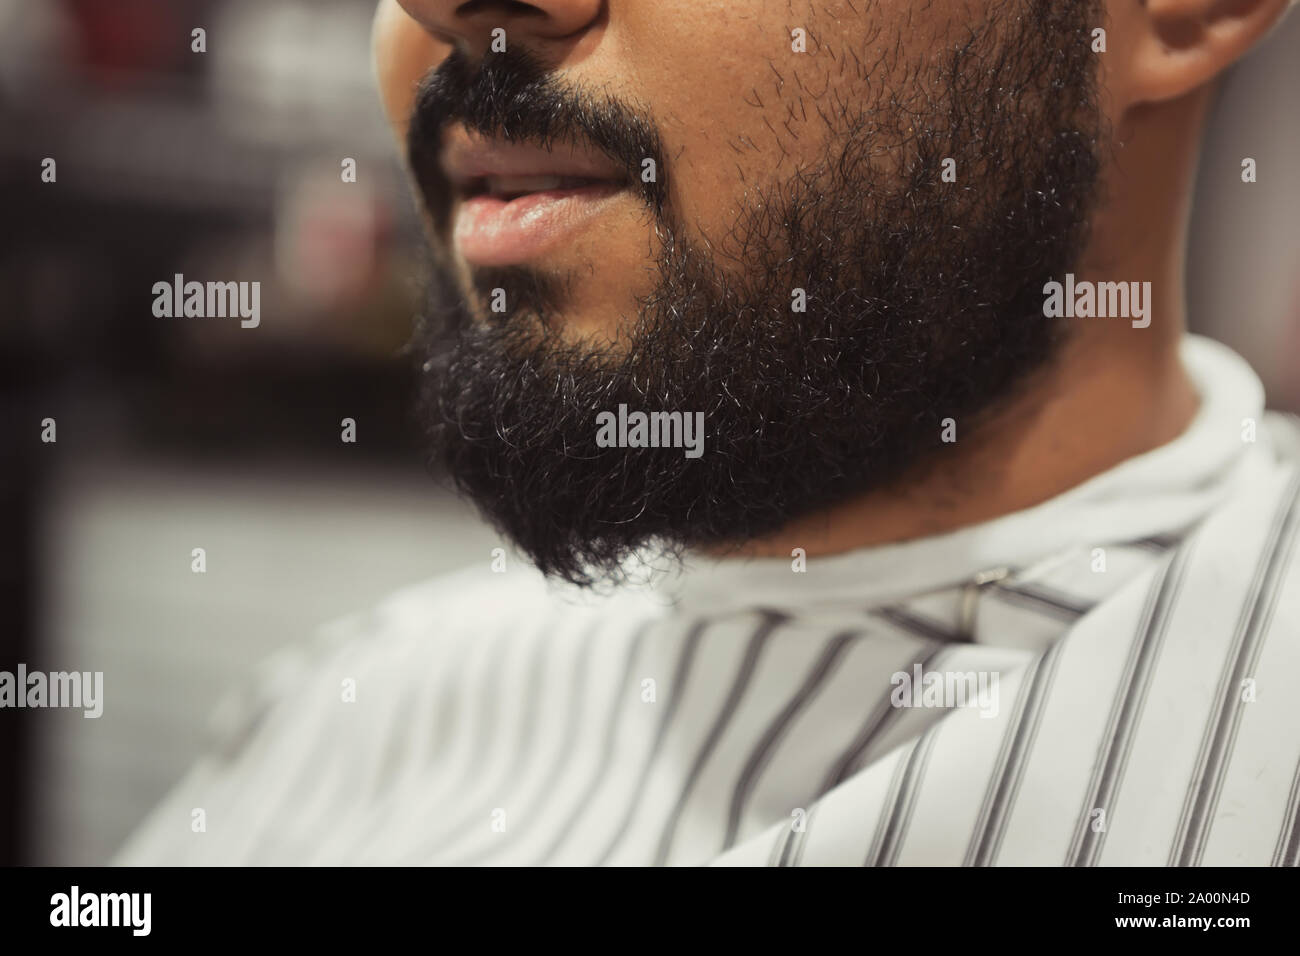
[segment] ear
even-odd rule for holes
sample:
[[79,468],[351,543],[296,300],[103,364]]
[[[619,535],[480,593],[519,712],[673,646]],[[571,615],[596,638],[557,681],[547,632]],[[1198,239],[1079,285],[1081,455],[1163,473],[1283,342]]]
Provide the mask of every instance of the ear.
[[1112,81],[1124,107],[1175,99],[1209,82],[1246,53],[1277,24],[1294,0],[1111,0],[1110,7],[1112,38],[1123,60],[1112,65]]

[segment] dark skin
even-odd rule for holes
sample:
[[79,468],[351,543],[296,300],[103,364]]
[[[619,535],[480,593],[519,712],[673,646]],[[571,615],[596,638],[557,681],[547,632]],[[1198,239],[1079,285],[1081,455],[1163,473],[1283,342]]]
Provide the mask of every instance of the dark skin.
[[[1175,439],[1194,417],[1199,401],[1178,357],[1178,344],[1185,330],[1184,267],[1190,199],[1206,112],[1217,76],[1250,50],[1284,15],[1286,0],[1107,0],[1107,52],[1099,55],[1104,109],[1113,137],[1102,174],[1106,192],[1093,214],[1090,240],[1075,273],[1079,280],[1152,282],[1151,326],[1140,331],[1113,320],[1083,320],[1058,364],[976,429],[958,426],[958,440],[923,478],[880,489],[790,523],[778,532],[740,545],[742,553],[779,557],[799,546],[814,556],[945,532],[1038,504],[1123,461]],[[773,70],[771,40],[810,18],[782,0],[735,5],[731,0],[609,0],[533,0],[526,4],[467,4],[451,0],[382,0],[376,13],[374,41],[382,96],[395,136],[402,145],[416,84],[458,44],[480,55],[497,27],[566,76],[645,102],[655,112],[676,171],[673,200],[700,239],[722,246],[727,227],[750,182],[764,183],[819,153],[819,125],[791,115],[777,93],[783,84],[837,82],[824,73]],[[651,283],[657,236],[643,207],[615,202],[576,236],[539,254],[530,267],[579,275],[563,318],[565,335],[600,342],[619,342],[620,322]],[[847,4],[819,5],[817,28],[849,36],[863,57],[896,44],[941,46],[960,36],[961,18],[990,0],[942,0],[920,8],[908,0],[878,0],[869,19],[858,18]],[[433,235],[432,242],[454,256],[446,236]],[[730,148],[749,140],[757,149]]]

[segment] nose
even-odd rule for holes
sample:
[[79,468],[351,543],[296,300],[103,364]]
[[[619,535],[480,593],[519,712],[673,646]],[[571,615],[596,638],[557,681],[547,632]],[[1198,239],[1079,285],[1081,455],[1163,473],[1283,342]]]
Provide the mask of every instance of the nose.
[[397,0],[408,15],[438,39],[461,47],[471,54],[484,54],[502,35],[493,31],[503,29],[507,49],[516,42],[526,46],[536,46],[547,41],[572,40],[599,20],[605,0],[458,0]]

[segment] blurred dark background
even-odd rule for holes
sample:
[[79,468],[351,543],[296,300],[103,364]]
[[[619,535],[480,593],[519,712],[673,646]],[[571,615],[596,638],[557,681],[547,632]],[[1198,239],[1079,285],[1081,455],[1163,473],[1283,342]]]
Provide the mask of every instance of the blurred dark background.
[[[96,721],[68,711],[0,710],[0,862],[103,863],[195,756],[212,706],[273,649],[406,583],[487,557],[496,540],[426,475],[408,407],[413,376],[401,352],[418,299],[421,250],[413,207],[379,108],[370,67],[371,0],[0,0],[0,390],[4,414],[0,570],[0,667],[105,672],[105,713]],[[1295,17],[1224,85],[1203,159],[1189,274],[1193,328],[1232,344],[1261,372],[1275,407],[1300,408],[1300,21]],[[200,281],[261,281],[261,325],[245,330],[237,318],[155,318],[153,284],[179,273]],[[1245,155],[1260,162],[1260,184],[1239,182]],[[191,573],[191,550],[205,548],[208,572]],[[357,442],[340,441],[343,418],[356,420]],[[42,160],[56,160],[57,181],[41,182]],[[40,441],[45,418],[56,421],[57,443]],[[206,53],[191,51],[195,27],[206,30]],[[356,183],[340,177],[345,157],[356,162]]]
[[[196,754],[212,706],[272,650],[407,583],[486,556],[495,540],[426,476],[408,404],[413,375],[401,352],[421,290],[418,224],[372,82],[369,39],[374,0],[0,0],[0,357],[5,419],[1,668],[105,671],[105,714],[96,721],[68,711],[0,710],[0,862],[102,863]],[[242,329],[238,318],[156,318],[151,287],[177,273],[189,280],[261,281],[260,326]],[[191,551],[205,548],[208,572],[191,573]],[[40,422],[56,421],[57,443],[42,443]],[[341,441],[343,418],[356,420],[356,443]],[[191,51],[194,27],[206,30],[206,53]],[[45,157],[56,160],[56,182],[40,180]],[[356,160],[356,182],[343,182],[343,159]]]

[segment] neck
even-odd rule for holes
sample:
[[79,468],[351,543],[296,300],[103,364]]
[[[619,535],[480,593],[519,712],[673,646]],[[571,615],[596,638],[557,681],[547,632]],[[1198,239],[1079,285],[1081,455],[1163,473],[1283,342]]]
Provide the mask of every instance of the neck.
[[779,532],[727,552],[755,556],[788,556],[795,547],[810,555],[829,554],[948,532],[1039,504],[1132,457],[1166,444],[1184,432],[1200,402],[1179,357],[1179,343],[1185,331],[1184,258],[1196,143],[1210,91],[1201,90],[1182,99],[1125,116],[1117,130],[1114,154],[1107,167],[1105,208],[1094,218],[1089,246],[1074,274],[1078,282],[1150,282],[1149,327],[1135,328],[1127,318],[1066,318],[1075,327],[1058,360],[977,429],[963,434],[959,421],[956,443],[945,444],[938,460],[922,473],[790,523]]

